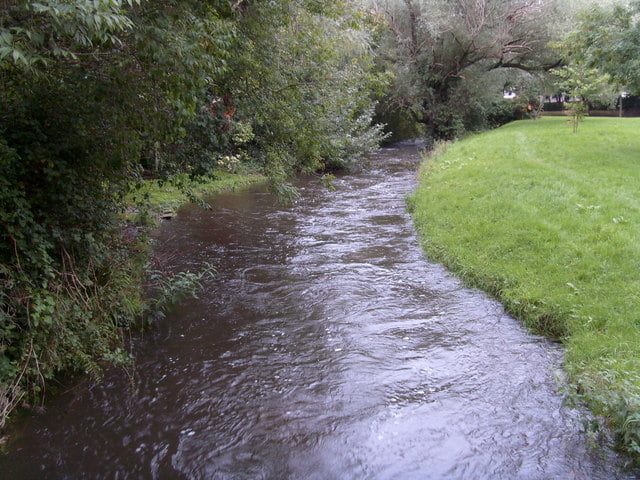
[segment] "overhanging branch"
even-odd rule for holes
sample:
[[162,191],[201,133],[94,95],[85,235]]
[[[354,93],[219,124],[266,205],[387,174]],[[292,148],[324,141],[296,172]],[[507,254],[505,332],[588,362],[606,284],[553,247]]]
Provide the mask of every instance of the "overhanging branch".
[[538,72],[547,72],[552,69],[562,66],[563,64],[562,60],[559,60],[553,63],[549,63],[540,65],[534,65],[522,63],[514,61],[504,61],[500,60],[490,67],[490,70],[494,70],[502,68],[510,68],[519,70],[524,71],[529,73]]

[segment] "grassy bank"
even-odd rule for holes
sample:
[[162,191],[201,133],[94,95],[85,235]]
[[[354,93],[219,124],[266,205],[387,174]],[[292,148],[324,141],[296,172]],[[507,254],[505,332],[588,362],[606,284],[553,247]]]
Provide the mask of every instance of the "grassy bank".
[[567,347],[565,367],[581,398],[610,422],[626,449],[639,455],[640,433],[640,188],[640,119],[588,118],[581,124],[577,134],[573,134],[563,118],[544,118],[536,121],[521,121],[456,143],[438,147],[425,161],[418,190],[410,202],[425,250],[431,258],[442,262],[472,285],[486,290],[501,300],[508,310],[523,320],[534,331],[561,339]]
[[234,191],[265,180],[265,177],[255,173],[237,174],[221,171],[214,171],[210,175],[194,179],[185,174],[175,177],[168,181],[153,179],[144,181],[138,188],[133,191],[127,199],[127,204],[130,205],[129,214],[133,213],[155,219],[162,216],[169,217],[173,215],[180,206],[188,202],[200,202],[203,197],[226,191]]

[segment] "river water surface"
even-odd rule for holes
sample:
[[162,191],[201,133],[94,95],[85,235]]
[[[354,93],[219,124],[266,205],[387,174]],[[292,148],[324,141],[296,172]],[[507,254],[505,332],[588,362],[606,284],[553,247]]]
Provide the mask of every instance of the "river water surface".
[[157,255],[177,271],[200,268],[206,261],[215,265],[219,274],[207,281],[199,299],[186,301],[133,343],[138,361],[130,376],[111,370],[98,386],[81,385],[51,401],[44,413],[19,423],[9,456],[0,459],[0,477],[8,479],[381,479],[631,479],[615,467],[616,457],[604,451],[591,452],[581,426],[585,413],[565,408],[554,380],[563,356],[558,345],[529,334],[493,300],[464,287],[441,267],[425,261],[405,207],[405,197],[414,187],[418,156],[414,144],[379,151],[364,171],[337,178],[333,193],[312,180],[300,182],[301,199],[284,208],[263,190],[219,196],[211,212],[189,206],[163,228]]

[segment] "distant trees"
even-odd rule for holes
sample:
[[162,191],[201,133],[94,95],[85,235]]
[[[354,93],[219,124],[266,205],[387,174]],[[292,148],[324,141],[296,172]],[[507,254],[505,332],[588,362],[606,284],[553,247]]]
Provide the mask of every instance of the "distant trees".
[[554,3],[535,0],[371,0],[371,6],[388,28],[381,38],[378,51],[381,59],[394,74],[394,85],[390,99],[391,103],[407,112],[417,121],[425,125],[427,134],[432,139],[451,139],[462,133],[485,125],[493,101],[500,98],[505,85],[512,79],[524,76],[530,77],[557,65],[557,58],[547,45],[552,37],[556,8]]
[[612,84],[628,89],[631,93],[636,94],[640,93],[640,24],[639,16],[640,12],[640,1],[633,0],[625,4],[621,3],[605,6],[594,4],[582,12],[572,30],[562,42],[562,49],[567,61],[576,64],[583,64],[590,68],[596,68],[610,77]]
[[556,84],[558,89],[573,98],[572,106],[584,109],[591,105],[613,106],[617,97],[621,116],[622,114],[624,92],[634,95],[640,94],[640,72],[637,59],[640,54],[640,24],[638,18],[640,11],[640,1],[635,0],[627,2],[605,1],[596,3],[584,4],[552,46],[562,58],[563,67],[555,70]]

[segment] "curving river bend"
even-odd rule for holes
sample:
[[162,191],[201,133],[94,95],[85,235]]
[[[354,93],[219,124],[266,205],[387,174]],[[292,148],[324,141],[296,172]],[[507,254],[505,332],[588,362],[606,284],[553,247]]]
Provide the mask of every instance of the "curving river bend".
[[425,262],[405,208],[405,195],[413,189],[418,157],[414,144],[406,144],[378,152],[364,171],[336,179],[334,193],[311,181],[301,181],[301,199],[287,208],[277,205],[271,195],[258,191],[218,196],[213,212],[188,207],[163,228],[158,255],[178,270],[199,268],[205,261],[213,263],[218,271],[198,300],[188,300],[135,343],[138,360],[131,378],[112,370],[100,386],[81,386],[53,400],[44,413],[19,424],[10,456],[0,458],[1,479],[375,479],[633,479],[616,468],[617,458],[608,452],[591,452],[581,428],[585,413],[564,408],[553,374],[561,367],[562,351],[556,344],[529,334],[495,302],[479,292],[465,288],[441,267]]

